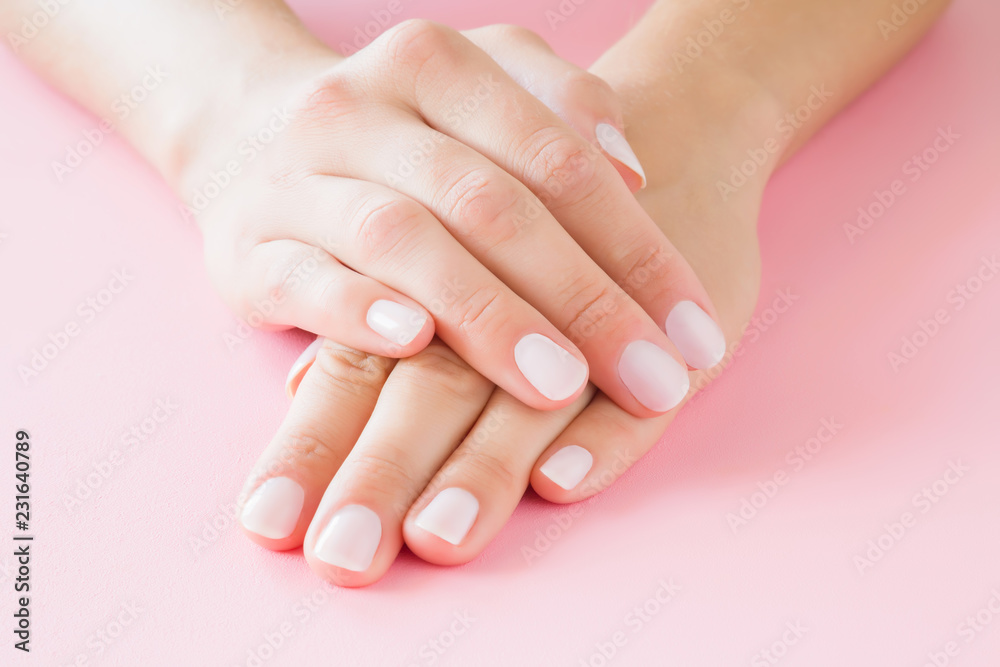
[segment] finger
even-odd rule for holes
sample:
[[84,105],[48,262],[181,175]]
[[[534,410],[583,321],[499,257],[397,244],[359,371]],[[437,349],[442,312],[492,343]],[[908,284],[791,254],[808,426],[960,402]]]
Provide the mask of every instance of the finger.
[[319,248],[295,240],[281,239],[253,246],[241,267],[242,274],[237,281],[242,288],[237,310],[251,326],[296,327],[318,334],[360,351],[387,357],[408,357],[425,347],[434,336],[433,320],[425,309],[412,299],[370,278],[348,268]]
[[523,495],[534,463],[541,452],[586,406],[595,392],[591,384],[587,391],[571,405],[558,411],[542,412],[527,407],[502,390],[496,390],[472,430],[434,477],[408,512],[403,529],[406,543],[416,555],[430,562],[447,565],[467,562],[480,554],[506,523]]
[[342,586],[363,586],[374,582],[387,571],[403,544],[401,524],[407,509],[478,417],[494,386],[437,340],[418,355],[398,363],[383,387],[369,422],[326,491],[305,537],[304,552],[312,569],[325,579]]
[[[680,350],[690,367],[701,368],[719,363],[724,353],[724,340],[709,298],[693,270],[644,211],[607,160],[541,102],[522,88],[481,50],[455,31],[426,21],[408,21],[383,34],[381,45],[397,56],[405,86],[400,90],[413,109],[432,127],[479,152],[528,187],[592,259],[670,335],[673,327],[684,341]],[[682,303],[693,303],[697,311],[688,306],[671,319],[675,307]],[[628,409],[613,390],[607,392],[614,400]],[[545,224],[549,217],[540,215],[538,221]],[[474,187],[469,194],[475,202]],[[605,318],[611,324],[618,318]]]
[[252,540],[269,549],[286,550],[300,545],[317,506],[330,481],[359,437],[374,408],[380,391],[392,367],[393,360],[366,354],[319,338],[319,344],[309,348],[303,355],[308,366],[285,420],[255,465],[244,486],[241,496],[240,522],[244,531]]
[[284,232],[308,244],[326,248],[347,265],[408,296],[433,314],[437,335],[482,374],[537,410],[564,407],[583,391],[589,372],[583,354],[549,321],[502,282],[456,241],[424,207],[399,193],[374,183],[324,176],[302,186],[310,207],[328,214],[323,218],[287,212],[287,219],[275,220]]
[[644,187],[646,183],[644,170],[625,138],[622,106],[617,95],[605,81],[555,54],[547,42],[531,30],[515,25],[493,25],[465,31],[462,34],[484,51],[519,85],[542,102],[587,141],[598,146],[617,170],[633,193]]
[[672,421],[676,412],[651,419],[638,419],[622,410],[605,396],[599,394],[587,407],[546,449],[538,459],[530,476],[532,486],[539,495],[552,502],[565,503],[575,502],[599,493],[611,485],[640,458],[654,446]]
[[[367,181],[381,180],[427,207],[462,246],[500,281],[533,306],[577,346],[589,362],[591,380],[622,407],[639,416],[650,416],[672,409],[687,392],[686,364],[661,328],[579,246],[521,183],[468,147],[434,131],[399,111],[395,122],[385,122],[379,145],[370,147],[364,163],[341,165],[351,176]],[[401,147],[436,145],[421,169],[415,170],[404,179],[387,179],[385,174],[396,165]],[[352,249],[336,250],[337,256],[384,283],[404,290],[398,282],[345,259]],[[444,338],[445,326],[438,322],[437,332]]]

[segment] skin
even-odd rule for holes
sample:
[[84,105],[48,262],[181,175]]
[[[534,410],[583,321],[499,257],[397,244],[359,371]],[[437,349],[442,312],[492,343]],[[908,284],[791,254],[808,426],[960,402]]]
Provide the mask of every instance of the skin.
[[[677,404],[636,398],[619,375],[618,363],[629,343],[646,340],[683,371],[686,362],[663,330],[667,315],[679,301],[693,301],[710,314],[714,310],[695,274],[633,198],[628,180],[596,148],[595,124],[575,131],[459,32],[425,21],[407,21],[384,32],[365,50],[347,59],[318,43],[280,1],[248,0],[220,19],[212,2],[101,0],[65,6],[37,37],[17,46],[19,55],[84,105],[103,114],[152,67],[165,71],[165,80],[119,129],[166,178],[197,215],[205,240],[206,260],[212,280],[238,313],[269,328],[301,327],[368,352],[394,357],[409,356],[426,346],[435,334],[490,380],[530,406],[547,411],[566,406],[582,394],[588,378],[633,415],[650,418]],[[517,344],[527,335],[545,336],[580,369],[567,386],[546,390],[527,378],[514,355]],[[404,320],[419,329],[411,340],[382,337],[367,325],[369,306],[384,299],[411,310]],[[649,257],[663,257],[669,270],[628,294],[617,286],[632,279]],[[14,1],[0,9],[2,26],[16,32],[19,19],[38,10],[34,3]],[[620,109],[611,105],[600,120],[621,128]],[[622,221],[627,233],[609,234],[608,219]],[[178,34],[199,47],[181,52],[175,45]]]
[[[891,16],[891,0],[854,0],[837,3],[807,0],[677,2],[658,2],[637,27],[591,68],[611,89],[548,57],[537,37],[507,27],[499,38],[488,33],[470,36],[515,79],[575,129],[616,108],[646,172],[648,186],[635,199],[686,260],[716,306],[714,311],[732,351],[755,306],[760,267],[755,228],[762,194],[770,175],[831,117],[913,47],[948,3],[930,0],[898,30],[885,35],[879,23]],[[573,502],[605,489],[656,442],[677,412],[643,420],[591,385],[558,410],[535,410],[494,384],[440,339],[433,339],[421,353],[399,361],[326,341],[301,379],[288,416],[248,479],[243,498],[268,478],[281,475],[298,480],[307,498],[294,533],[282,541],[247,535],[269,549],[302,547],[307,560],[319,576],[340,585],[359,586],[373,583],[386,572],[404,542],[421,558],[439,564],[463,563],[477,556],[501,528],[529,484],[551,502]],[[382,538],[371,566],[362,573],[333,567],[314,557],[315,538],[335,510],[347,504],[362,504],[376,511],[382,523]],[[267,108],[288,95],[283,68],[309,70],[314,56],[310,45],[257,65],[259,75],[240,103],[214,102],[219,108],[190,110],[187,124],[182,103],[171,127],[215,128],[211,117],[242,118],[239,108]],[[476,495],[481,508],[472,529],[458,546],[418,529],[414,520],[439,490],[460,487]],[[199,183],[199,156],[189,148],[199,142],[159,138],[139,148],[175,183]],[[585,479],[570,491],[555,485],[538,470],[552,454],[570,443],[591,451],[595,463]],[[691,62],[676,59],[686,43],[726,8],[738,16]],[[722,186],[751,151],[774,145],[765,163],[732,192]],[[824,84],[830,93],[790,134],[777,129]],[[238,21],[291,23],[279,5],[252,5]],[[690,374],[695,390],[719,374],[719,369]],[[64,85],[91,90],[84,82],[70,83],[65,76]],[[135,124],[154,123],[139,112]],[[52,69],[43,56],[34,64]],[[627,222],[615,231],[628,235]],[[280,41],[281,29],[267,35]]]

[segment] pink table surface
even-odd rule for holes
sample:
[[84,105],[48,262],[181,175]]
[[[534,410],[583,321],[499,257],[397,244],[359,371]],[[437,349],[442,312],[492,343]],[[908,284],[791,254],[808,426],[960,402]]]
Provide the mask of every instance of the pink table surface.
[[[244,475],[286,410],[283,375],[308,340],[302,332],[256,333],[231,352],[224,339],[238,324],[212,290],[202,267],[199,238],[162,182],[116,136],[108,139],[60,184],[50,166],[97,121],[42,84],[6,52],[1,55],[0,266],[3,288],[0,396],[3,451],[0,516],[13,535],[14,432],[30,429],[33,445],[32,646],[30,657],[13,649],[13,546],[0,548],[0,665],[653,665],[1000,665],[1000,281],[989,266],[1000,253],[1000,39],[1000,5],[993,0],[958,0],[922,46],[835,121],[780,173],[767,193],[762,222],[764,277],[757,324],[740,360],[679,418],[659,446],[607,493],[573,508],[552,506],[529,494],[497,541],[476,561],[459,568],[432,567],[405,552],[383,582],[364,590],[339,590],[319,584],[298,553],[270,554],[244,539],[229,516]],[[553,30],[545,15],[560,3],[439,1],[403,3],[397,19],[420,15],[463,27],[503,21],[531,26],[577,62],[588,63],[641,15],[644,1],[587,0]],[[296,4],[308,23],[336,45],[385,3],[373,0],[335,11],[318,2]],[[38,376],[23,381],[16,370],[71,321],[81,330]],[[907,189],[852,243],[844,229],[899,178]],[[107,287],[116,271],[126,271],[127,285],[93,314],[77,306]],[[906,162],[928,150],[936,161],[914,182]],[[935,137],[948,129],[959,138],[935,157]],[[785,313],[768,309],[786,289],[796,297]],[[89,484],[97,489],[70,509],[65,500]],[[149,434],[124,440],[143,421]],[[893,369],[890,353],[910,355]],[[177,406],[155,414],[158,401]]]

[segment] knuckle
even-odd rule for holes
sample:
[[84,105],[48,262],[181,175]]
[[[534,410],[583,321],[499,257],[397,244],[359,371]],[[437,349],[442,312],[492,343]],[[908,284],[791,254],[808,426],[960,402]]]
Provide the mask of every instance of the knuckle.
[[573,343],[579,346],[596,334],[598,330],[606,326],[619,310],[620,294],[617,287],[601,286],[593,286],[592,281],[578,280],[569,283],[561,292],[562,301],[569,315],[563,330]]
[[518,470],[511,461],[490,451],[485,447],[473,453],[464,456],[455,463],[465,469],[464,473],[476,480],[480,480],[492,487],[505,493],[520,493],[525,488],[530,470]]
[[314,364],[321,372],[328,393],[372,394],[377,396],[393,365],[393,360],[339,345],[332,344],[328,341],[319,351]]
[[494,33],[500,43],[508,44],[513,43],[538,45],[550,49],[548,43],[539,35],[535,32],[525,27],[514,24],[496,24],[486,29]]
[[473,290],[457,300],[454,305],[454,316],[458,329],[467,337],[480,340],[480,346],[488,349],[491,343],[485,336],[492,336],[497,329],[501,328],[505,318],[509,316],[509,308],[501,288],[493,286],[484,286]]
[[354,119],[360,111],[370,106],[371,95],[363,88],[365,80],[352,74],[346,66],[319,73],[297,87],[274,112],[272,118],[253,136],[239,146],[240,153],[247,161],[260,159],[260,169],[263,173],[268,192],[287,192],[320,173],[326,173],[329,163],[343,165],[342,155],[314,150],[319,136],[327,145],[338,145],[356,123]]
[[390,65],[415,67],[418,71],[431,59],[450,52],[454,44],[455,31],[440,24],[426,19],[415,18],[403,21],[385,33],[384,44],[384,51]]
[[392,258],[397,259],[416,248],[415,236],[424,214],[420,205],[411,200],[403,198],[389,198],[379,195],[365,196],[349,208],[348,235],[352,240],[362,262],[368,264]]
[[612,87],[603,79],[591,73],[581,69],[573,69],[563,74],[555,84],[556,93],[571,103],[585,104],[589,101],[597,99],[614,104],[615,116],[618,111],[618,97]]
[[[289,253],[277,253],[278,256],[268,263],[264,278],[261,292],[254,295],[254,301],[262,300],[277,307],[286,302],[287,299],[309,281],[310,275],[314,273],[318,267],[320,259],[318,251],[311,251],[306,246]],[[247,307],[253,307],[249,303]]]
[[318,126],[326,128],[334,126],[337,120],[354,113],[362,97],[357,80],[341,68],[331,71],[324,72],[311,80],[291,98],[288,108],[293,127],[310,130]]
[[[330,464],[338,462],[342,455],[333,449],[328,442],[318,435],[303,427],[284,435],[281,445],[281,453],[278,459],[279,463],[277,467],[284,469],[292,467],[304,467],[321,466],[326,467]],[[267,470],[273,477],[283,470]]]
[[389,448],[384,450],[371,449],[363,452],[357,450],[345,463],[344,467],[349,468],[350,477],[358,480],[367,487],[385,494],[395,494],[409,488],[412,484],[413,472],[406,463],[408,459],[404,451],[398,448]]
[[441,345],[433,344],[415,355],[399,362],[394,372],[399,374],[422,393],[448,393],[461,400],[466,401],[480,393],[488,384],[484,378],[448,347]]
[[664,270],[671,256],[664,246],[652,246],[633,251],[621,262],[629,267],[619,282],[620,287],[631,297],[648,286],[654,281],[666,291],[672,288],[670,281],[664,281]]
[[442,198],[442,209],[447,211],[447,217],[454,225],[460,225],[464,233],[491,245],[503,244],[516,238],[520,230],[517,220],[517,209],[521,199],[514,188],[498,183],[496,178],[486,169],[479,168],[468,172],[449,187]]
[[595,151],[589,144],[560,128],[548,127],[533,133],[523,144],[519,152],[520,156],[519,162],[523,164],[528,181],[532,183],[545,205],[557,201],[564,205],[576,204],[585,192],[590,192],[598,172],[596,168]]

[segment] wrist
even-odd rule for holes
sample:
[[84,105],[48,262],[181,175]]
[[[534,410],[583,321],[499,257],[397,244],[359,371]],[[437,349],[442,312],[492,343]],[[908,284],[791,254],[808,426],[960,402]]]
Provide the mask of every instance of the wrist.
[[784,114],[781,104],[767,88],[738,68],[710,60],[699,62],[690,70],[681,72],[664,55],[663,38],[648,39],[636,30],[600,58],[591,69],[615,89],[623,103],[626,131],[646,172],[649,189],[674,188],[681,184],[712,185],[715,192],[719,182],[728,183],[734,166],[738,171],[745,160],[757,158],[753,169],[744,169],[745,180],[737,196],[758,196],[791,142],[781,124]]
[[133,126],[122,129],[126,136],[161,174],[184,201],[190,202],[192,194],[207,182],[209,174],[216,171],[234,156],[242,142],[264,131],[283,102],[309,78],[343,59],[320,42],[280,3],[248,3],[238,17],[232,14],[221,30],[213,23],[210,33],[202,36],[205,47],[182,62],[170,64],[170,86],[157,98],[156,107],[136,117]]

